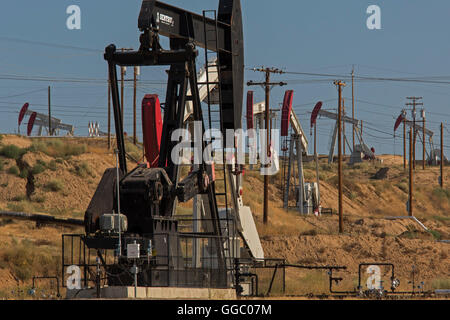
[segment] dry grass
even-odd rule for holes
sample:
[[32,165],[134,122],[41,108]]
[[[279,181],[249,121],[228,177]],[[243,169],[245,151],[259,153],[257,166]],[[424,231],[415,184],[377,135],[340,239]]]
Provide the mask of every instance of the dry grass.
[[31,279],[33,275],[41,275],[45,276],[58,274],[60,269],[59,262],[60,257],[57,248],[43,248],[41,245],[40,248],[28,240],[24,239],[19,243],[16,241],[10,248],[3,250],[0,256],[0,267],[10,269],[18,280],[25,281]]
[[80,144],[73,141],[69,141],[60,139],[53,139],[49,140],[41,139],[37,141],[33,141],[32,145],[29,149],[29,151],[34,152],[41,152],[49,156],[56,158],[60,158],[67,159],[73,156],[81,155],[87,151],[87,144]]

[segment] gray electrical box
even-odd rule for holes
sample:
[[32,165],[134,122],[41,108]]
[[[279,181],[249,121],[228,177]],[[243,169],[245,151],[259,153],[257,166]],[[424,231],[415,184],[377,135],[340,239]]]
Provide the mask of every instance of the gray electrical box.
[[140,257],[140,244],[136,243],[130,243],[132,244],[127,244],[127,258],[130,259],[139,259]]
[[128,226],[127,222],[127,218],[125,215],[121,214],[120,215],[116,214],[105,214],[101,216],[99,220],[100,230],[105,233],[119,233],[119,220],[120,222],[120,232],[126,232]]

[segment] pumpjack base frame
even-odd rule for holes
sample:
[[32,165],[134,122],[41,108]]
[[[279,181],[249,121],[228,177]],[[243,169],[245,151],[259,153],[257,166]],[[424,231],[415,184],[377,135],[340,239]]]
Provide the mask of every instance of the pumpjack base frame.
[[[190,299],[213,300],[237,300],[236,290],[232,289],[200,288],[161,287],[136,287],[136,297],[135,294],[135,287],[129,286],[112,286],[101,288],[99,294],[100,298],[107,299],[129,299],[133,298],[142,299]],[[88,289],[75,290],[77,289],[67,290],[66,297],[68,299],[95,299],[97,296],[97,290],[94,288],[86,288]]]

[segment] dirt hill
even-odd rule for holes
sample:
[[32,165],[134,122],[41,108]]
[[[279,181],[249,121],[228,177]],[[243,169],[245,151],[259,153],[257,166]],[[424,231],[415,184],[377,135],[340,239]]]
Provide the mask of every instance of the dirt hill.
[[[378,157],[384,162],[367,162],[351,166],[345,165],[344,192],[344,234],[338,234],[338,220],[336,215],[302,216],[294,210],[282,209],[281,175],[271,177],[269,223],[265,226],[262,221],[263,186],[262,178],[257,171],[246,170],[243,201],[252,208],[261,238],[266,257],[283,258],[292,264],[315,265],[341,265],[349,267],[342,277],[348,279],[339,285],[339,289],[354,290],[358,264],[362,262],[389,262],[394,264],[403,289],[409,290],[412,266],[416,267],[416,276],[429,288],[450,288],[450,261],[448,244],[436,240],[450,239],[450,189],[440,189],[437,181],[439,174],[438,168],[427,168],[424,172],[419,165],[415,172],[414,214],[430,231],[426,231],[417,223],[410,220],[385,220],[389,216],[405,216],[408,187],[408,177],[402,166],[402,157],[387,155]],[[115,165],[114,154],[106,148],[106,141],[102,139],[63,138],[57,139],[32,139],[5,134],[0,140],[0,210],[45,213],[61,217],[83,218],[84,212],[105,169]],[[33,275],[60,275],[61,233],[83,233],[82,227],[73,229],[45,226],[37,227],[35,223],[2,219],[0,223],[0,297],[29,297],[27,293]],[[327,273],[289,270],[287,274],[288,292],[294,294],[327,293]],[[337,211],[337,166],[320,162],[320,186],[322,206]],[[307,181],[315,181],[315,166],[311,163],[306,163],[305,177]],[[371,179],[378,170],[384,167],[390,167],[386,179],[380,180]],[[128,152],[137,160],[142,156],[142,151],[127,143]],[[48,284],[42,284],[47,293],[56,291]],[[450,173],[445,169],[445,180],[450,182]]]

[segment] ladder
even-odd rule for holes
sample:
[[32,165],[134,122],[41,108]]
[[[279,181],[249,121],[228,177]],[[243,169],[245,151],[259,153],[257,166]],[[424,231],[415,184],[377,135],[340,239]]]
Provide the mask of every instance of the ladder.
[[[207,88],[208,122],[210,130],[219,124],[222,135],[222,147],[221,145],[223,163],[222,170],[222,177],[216,180],[223,182],[223,192],[217,192],[214,181],[214,191],[216,199],[217,212],[219,212],[218,207],[222,207],[225,211],[226,221],[225,225],[220,220],[221,238],[225,237],[223,248],[226,270],[231,273],[232,280],[234,277],[234,262],[231,258],[236,256],[234,241],[236,237],[236,224],[234,220],[232,224],[230,223],[231,217],[230,211],[232,207],[229,202],[230,198],[228,195],[227,176],[226,153],[225,149],[226,143],[226,132],[223,126],[222,101],[222,95],[220,83],[221,76],[220,75],[221,69],[219,57],[217,10],[203,10],[204,33],[205,41],[205,60],[206,82],[201,84],[205,84]],[[211,97],[211,91],[212,87],[217,87],[218,104],[213,105]],[[216,81],[210,81],[210,69],[216,69],[218,76]],[[215,22],[212,28],[207,26],[207,19],[211,19]],[[209,55],[216,55],[216,59],[210,59]],[[207,49],[212,47],[216,50]],[[214,157],[214,150],[211,156]]]

